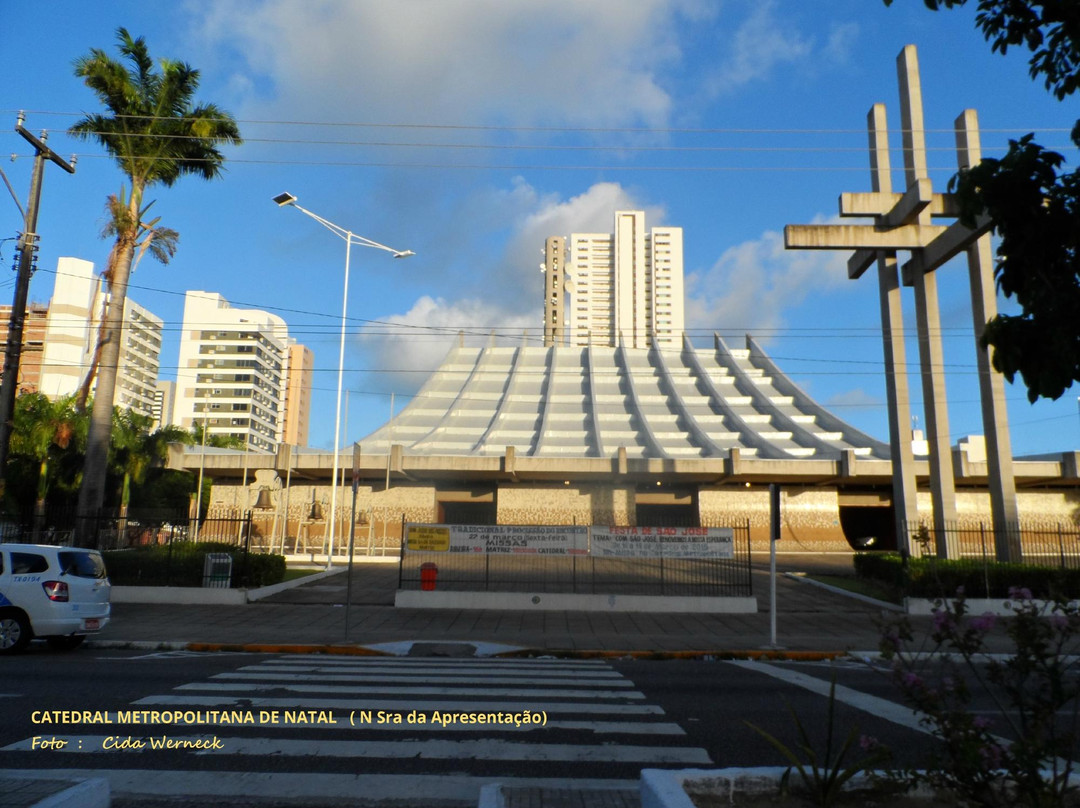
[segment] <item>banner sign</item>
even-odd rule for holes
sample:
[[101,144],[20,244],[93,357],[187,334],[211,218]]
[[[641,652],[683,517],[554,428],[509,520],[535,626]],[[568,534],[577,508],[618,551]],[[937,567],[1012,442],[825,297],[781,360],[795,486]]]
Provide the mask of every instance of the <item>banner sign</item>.
[[490,554],[583,555],[588,554],[588,528],[584,526],[461,525],[426,525],[408,524],[406,546],[408,551]]
[[591,554],[596,557],[667,558],[677,559],[734,559],[734,531],[729,528],[669,527],[592,527]]

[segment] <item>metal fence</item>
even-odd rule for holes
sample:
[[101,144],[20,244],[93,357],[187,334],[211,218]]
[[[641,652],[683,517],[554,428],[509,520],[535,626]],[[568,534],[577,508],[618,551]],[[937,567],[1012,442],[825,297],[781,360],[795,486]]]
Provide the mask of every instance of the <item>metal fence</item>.
[[[1080,569],[1080,525],[1060,523],[1054,526],[1032,526],[1020,524],[1011,524],[1001,531],[995,531],[991,525],[979,523],[975,524],[948,524],[942,537],[949,548],[949,557],[990,562],[998,560],[998,547],[1011,549],[1011,560],[1028,565],[1055,567],[1062,569]],[[942,556],[938,551],[938,534],[932,526],[925,523],[908,525],[909,545],[912,555],[918,557]]]
[[585,555],[555,555],[455,553],[408,550],[403,546],[399,570],[399,589],[412,590],[431,588],[439,590],[630,595],[713,596],[748,597],[752,594],[749,531],[749,524],[733,528],[735,557],[728,559],[704,558],[619,558]]
[[199,520],[188,519],[187,514],[171,512],[134,512],[128,515],[104,511],[93,515],[76,515],[72,513],[51,513],[29,525],[14,523],[0,523],[0,541],[38,543],[64,546],[76,543],[77,531],[82,530],[87,538],[83,543],[100,550],[113,550],[166,545],[182,542],[215,542],[246,549],[251,545],[252,517],[250,511],[239,516],[206,518]]

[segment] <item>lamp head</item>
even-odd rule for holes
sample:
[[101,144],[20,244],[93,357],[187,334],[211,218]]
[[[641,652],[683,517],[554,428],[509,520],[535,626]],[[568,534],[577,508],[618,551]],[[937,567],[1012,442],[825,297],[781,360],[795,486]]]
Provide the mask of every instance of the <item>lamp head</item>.
[[405,258],[416,255],[412,250],[406,250],[404,251],[397,251],[393,252],[393,258]]
[[279,206],[285,206],[295,204],[297,198],[288,192],[284,192],[273,197],[273,201]]

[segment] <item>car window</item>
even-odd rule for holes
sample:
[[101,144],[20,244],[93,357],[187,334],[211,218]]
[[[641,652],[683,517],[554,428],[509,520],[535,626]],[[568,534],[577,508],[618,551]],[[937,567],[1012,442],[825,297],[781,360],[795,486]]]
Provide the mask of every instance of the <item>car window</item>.
[[93,553],[73,551],[60,551],[58,555],[61,570],[65,573],[79,577],[101,579],[106,578],[106,570],[103,560],[100,555]]
[[38,554],[21,552],[11,552],[11,559],[12,575],[18,575],[29,574],[46,572],[49,567],[46,557]]

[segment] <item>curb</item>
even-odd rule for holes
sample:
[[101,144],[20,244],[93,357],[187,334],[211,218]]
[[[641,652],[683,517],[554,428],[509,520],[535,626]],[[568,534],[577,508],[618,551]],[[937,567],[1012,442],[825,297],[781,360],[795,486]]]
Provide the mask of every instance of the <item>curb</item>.
[[666,651],[595,650],[575,649],[523,649],[494,655],[503,658],[528,657],[547,657],[571,659],[626,659],[649,660],[765,660],[788,661],[824,661],[849,656],[852,652],[846,650],[826,651],[790,651],[775,649],[745,649]]
[[[68,777],[61,779],[44,779],[40,773],[29,773],[25,776],[20,775],[0,777],[0,782],[4,787],[3,795],[4,805],[23,806],[30,808],[109,808],[111,801],[110,784],[106,778],[100,777],[79,780]],[[25,803],[25,799],[35,800]]]
[[[712,661],[735,660],[811,662],[826,661],[849,656],[860,658],[876,652],[856,652],[845,650],[821,651],[788,651],[775,649],[658,651],[523,648],[487,655],[483,658],[630,659],[639,660],[695,660]],[[194,642],[91,640],[84,647],[102,650],[130,650],[292,654],[393,657],[401,655],[363,645],[321,644],[223,643]]]

